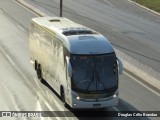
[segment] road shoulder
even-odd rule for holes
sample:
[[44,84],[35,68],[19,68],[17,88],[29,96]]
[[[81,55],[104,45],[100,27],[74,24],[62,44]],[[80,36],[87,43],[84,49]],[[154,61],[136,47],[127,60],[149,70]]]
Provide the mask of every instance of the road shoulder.
[[130,2],[144,9],[148,10],[148,11],[157,15],[160,16],[160,13],[157,12],[149,8],[139,4],[140,3],[135,2],[131,0],[127,0]]

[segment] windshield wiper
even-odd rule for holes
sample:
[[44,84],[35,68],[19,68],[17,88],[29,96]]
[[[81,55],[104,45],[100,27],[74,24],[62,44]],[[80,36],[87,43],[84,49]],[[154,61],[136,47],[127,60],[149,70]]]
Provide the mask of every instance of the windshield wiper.
[[106,90],[107,88],[105,86],[105,85],[102,80],[101,80],[99,76],[98,71],[96,71],[97,80],[95,80],[99,82],[97,83],[102,83],[103,86]]
[[102,84],[105,89],[106,89],[105,85],[102,81],[99,76],[99,74],[97,70],[97,68],[95,60],[94,61],[95,65],[95,69],[96,79],[96,91],[100,83],[101,84]]
[[88,90],[92,82],[94,82],[94,71],[93,69],[93,73],[90,81],[88,85],[86,90]]

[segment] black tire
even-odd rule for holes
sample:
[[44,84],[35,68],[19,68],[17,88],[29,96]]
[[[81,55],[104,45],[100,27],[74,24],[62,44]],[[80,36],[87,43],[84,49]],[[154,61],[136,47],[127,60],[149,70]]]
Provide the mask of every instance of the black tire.
[[38,63],[35,59],[34,67],[36,71],[37,69],[38,66],[37,65]]
[[46,84],[46,82],[42,77],[40,80],[41,83]]
[[61,100],[63,103],[66,108],[67,106],[67,104],[65,100],[65,96],[63,86],[61,89]]
[[42,74],[41,65],[39,64],[38,63],[37,68],[36,72],[37,70],[37,75],[38,79],[42,80],[40,79],[42,79]]

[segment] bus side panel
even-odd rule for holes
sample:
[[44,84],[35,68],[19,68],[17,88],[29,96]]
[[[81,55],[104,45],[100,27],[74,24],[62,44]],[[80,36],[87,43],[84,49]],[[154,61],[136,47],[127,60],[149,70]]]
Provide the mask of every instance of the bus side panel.
[[63,49],[63,45],[57,37],[46,30],[42,28],[35,23],[31,23],[29,37],[30,58],[33,61],[37,60],[39,64],[40,63],[41,64],[43,73],[42,76],[59,95],[60,93],[60,85],[64,86],[64,90],[66,88],[65,73],[64,58]]

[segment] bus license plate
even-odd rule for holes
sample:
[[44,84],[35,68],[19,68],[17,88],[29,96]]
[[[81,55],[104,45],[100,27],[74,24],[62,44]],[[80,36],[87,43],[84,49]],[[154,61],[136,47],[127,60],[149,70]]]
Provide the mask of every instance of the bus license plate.
[[93,104],[93,107],[100,107],[102,105],[100,104]]

